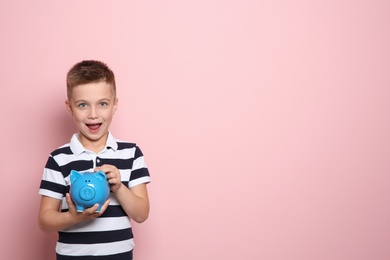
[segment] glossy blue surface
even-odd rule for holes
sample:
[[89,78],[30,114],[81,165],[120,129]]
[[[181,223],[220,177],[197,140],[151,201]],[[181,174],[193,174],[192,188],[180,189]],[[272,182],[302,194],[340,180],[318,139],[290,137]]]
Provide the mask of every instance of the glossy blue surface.
[[99,206],[96,212],[99,212],[101,208],[104,203],[108,198],[110,193],[110,188],[105,173],[101,171],[93,172],[88,172],[80,173],[72,169],[70,176],[71,185],[70,190],[70,194],[72,199],[76,206],[77,212],[82,212],[86,208],[91,207],[98,202]]

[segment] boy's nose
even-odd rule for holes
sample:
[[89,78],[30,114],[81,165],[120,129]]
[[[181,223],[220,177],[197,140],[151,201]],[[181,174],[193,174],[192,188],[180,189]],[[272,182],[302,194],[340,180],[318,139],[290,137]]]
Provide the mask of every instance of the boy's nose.
[[90,119],[94,119],[98,118],[98,114],[97,114],[95,109],[91,109],[89,114],[88,117]]

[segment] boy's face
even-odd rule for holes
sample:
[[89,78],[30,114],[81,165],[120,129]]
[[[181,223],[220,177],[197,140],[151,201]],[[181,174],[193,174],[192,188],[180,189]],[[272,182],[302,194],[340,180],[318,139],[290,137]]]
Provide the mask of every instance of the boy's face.
[[74,119],[76,125],[80,132],[79,139],[85,148],[94,151],[97,147],[101,149],[104,147],[107,139],[109,127],[118,105],[118,101],[116,97],[114,97],[111,85],[105,82],[99,82],[97,83],[92,83],[80,85],[73,88],[71,96],[69,100],[66,100],[66,107]]

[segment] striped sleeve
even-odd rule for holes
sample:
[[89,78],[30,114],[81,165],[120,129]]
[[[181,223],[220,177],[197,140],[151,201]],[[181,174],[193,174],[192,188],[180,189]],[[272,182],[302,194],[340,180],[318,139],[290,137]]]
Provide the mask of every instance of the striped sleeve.
[[67,185],[60,169],[60,167],[51,155],[48,160],[44,169],[43,176],[40,185],[39,194],[42,195],[51,197],[57,199],[62,199],[66,193],[67,189]]
[[132,165],[130,177],[129,182],[129,188],[130,188],[143,183],[149,183],[150,181],[150,175],[143,154],[141,150],[137,145],[135,148],[133,164]]

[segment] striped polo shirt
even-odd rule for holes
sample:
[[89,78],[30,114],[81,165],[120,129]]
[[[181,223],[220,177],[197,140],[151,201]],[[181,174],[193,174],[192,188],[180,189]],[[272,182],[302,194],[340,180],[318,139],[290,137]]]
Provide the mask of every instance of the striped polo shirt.
[[[97,154],[85,149],[78,139],[78,134],[74,134],[68,144],[62,146],[51,153],[46,164],[39,190],[39,194],[57,199],[62,200],[62,206],[61,211],[65,213],[68,209],[65,197],[70,187],[70,173],[72,169],[80,172],[93,171],[95,167],[105,164],[110,164],[115,166],[120,170],[122,183],[129,188],[133,187],[137,185],[150,182],[150,176],[142,152],[136,144],[121,141],[116,139],[109,133],[105,148]],[[107,258],[101,258],[115,260],[130,259],[134,245],[133,236],[130,219],[120,205],[112,192],[110,195],[110,204],[102,216],[90,221],[77,224],[69,228],[59,231],[59,237],[56,247],[57,259],[89,259],[93,256],[107,256]]]

